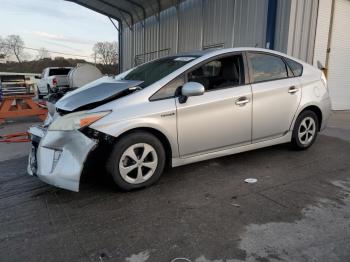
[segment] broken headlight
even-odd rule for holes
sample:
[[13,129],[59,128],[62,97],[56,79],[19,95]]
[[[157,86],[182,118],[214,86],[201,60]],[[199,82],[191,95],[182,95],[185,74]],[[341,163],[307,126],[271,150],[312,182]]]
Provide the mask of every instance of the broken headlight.
[[53,131],[53,130],[60,131],[77,130],[90,125],[110,113],[110,111],[99,112],[95,113],[86,113],[86,111],[81,111],[79,112],[71,113],[58,118],[50,125],[48,130]]

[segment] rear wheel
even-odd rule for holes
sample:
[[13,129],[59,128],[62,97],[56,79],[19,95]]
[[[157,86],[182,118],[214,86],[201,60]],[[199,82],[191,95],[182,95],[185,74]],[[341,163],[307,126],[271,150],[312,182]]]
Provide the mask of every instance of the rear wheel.
[[111,175],[114,181],[119,188],[126,191],[149,186],[156,182],[160,177],[163,171],[165,164],[165,152],[162,144],[154,135],[144,132],[135,132],[121,138],[117,143],[112,152],[107,165],[107,170]]
[[312,111],[306,110],[299,115],[295,123],[295,124],[292,136],[292,140],[291,142],[294,148],[299,150],[303,150],[308,148],[313,144],[316,139],[319,125],[317,115]]

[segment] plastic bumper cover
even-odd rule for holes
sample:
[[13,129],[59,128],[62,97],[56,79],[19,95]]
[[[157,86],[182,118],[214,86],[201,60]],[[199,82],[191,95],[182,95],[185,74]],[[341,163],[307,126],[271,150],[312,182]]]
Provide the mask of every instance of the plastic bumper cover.
[[30,175],[36,175],[41,180],[49,184],[62,188],[74,191],[79,191],[80,178],[86,158],[90,152],[96,146],[96,142],[78,131],[46,131],[39,127],[32,127],[28,130],[32,138],[32,149],[30,153],[27,170]]

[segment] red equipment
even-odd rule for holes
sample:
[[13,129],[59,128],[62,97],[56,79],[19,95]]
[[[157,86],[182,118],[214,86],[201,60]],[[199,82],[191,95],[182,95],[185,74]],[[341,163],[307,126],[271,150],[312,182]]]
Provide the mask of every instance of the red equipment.
[[36,103],[32,100],[33,95],[16,95],[14,96],[4,96],[1,103],[0,108],[0,124],[4,122],[8,118],[20,117],[27,116],[37,116],[44,121],[46,117],[47,113],[47,109],[43,108],[43,106]]
[[22,132],[24,133],[17,133],[11,134],[0,136],[0,142],[4,142],[8,143],[13,142],[30,142],[29,135],[27,132]]

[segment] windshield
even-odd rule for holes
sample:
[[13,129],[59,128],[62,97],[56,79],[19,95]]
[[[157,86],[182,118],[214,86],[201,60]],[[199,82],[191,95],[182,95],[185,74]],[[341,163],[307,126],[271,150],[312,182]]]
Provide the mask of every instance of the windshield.
[[161,79],[167,75],[178,69],[197,58],[199,56],[171,56],[173,57],[168,57],[155,60],[150,62],[136,67],[119,75],[114,79],[119,80],[134,80],[143,81],[143,83],[139,85],[142,89],[152,84]]

